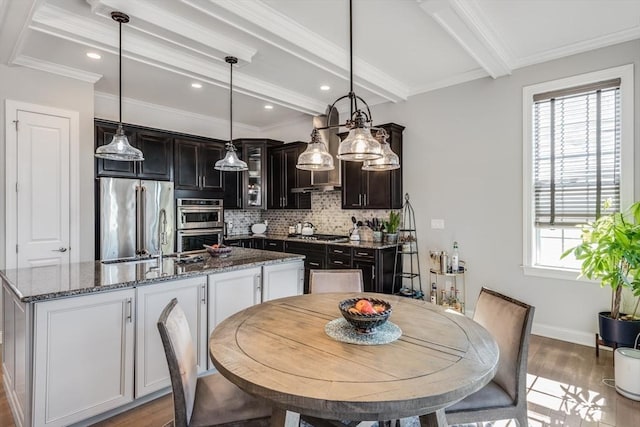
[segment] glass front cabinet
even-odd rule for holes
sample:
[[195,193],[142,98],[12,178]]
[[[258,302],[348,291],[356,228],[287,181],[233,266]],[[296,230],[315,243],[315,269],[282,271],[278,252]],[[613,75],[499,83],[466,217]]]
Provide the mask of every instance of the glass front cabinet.
[[249,142],[245,140],[242,144],[242,157],[248,166],[248,171],[244,172],[243,188],[242,192],[243,196],[242,203],[243,208],[248,209],[266,209],[266,201],[265,197],[266,193],[266,170],[265,166],[266,162],[266,142]]

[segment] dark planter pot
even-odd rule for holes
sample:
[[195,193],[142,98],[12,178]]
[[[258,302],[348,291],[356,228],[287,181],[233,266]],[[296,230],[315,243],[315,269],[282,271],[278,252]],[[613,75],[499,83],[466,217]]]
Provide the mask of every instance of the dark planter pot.
[[599,312],[599,327],[600,335],[603,340],[605,345],[609,347],[626,347],[633,348],[637,336],[640,332],[640,320],[618,320],[610,318],[610,312]]

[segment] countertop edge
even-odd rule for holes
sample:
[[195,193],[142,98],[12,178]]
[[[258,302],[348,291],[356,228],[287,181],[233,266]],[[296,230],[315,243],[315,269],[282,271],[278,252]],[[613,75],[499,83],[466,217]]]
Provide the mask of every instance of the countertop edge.
[[381,242],[365,241],[358,241],[334,242],[328,241],[308,240],[289,236],[285,234],[270,234],[245,234],[228,236],[224,238],[224,240],[233,241],[231,240],[252,239],[260,240],[267,239],[308,243],[312,244],[333,245],[343,246],[357,248],[378,249],[383,250],[381,249],[395,248],[398,244],[394,244]]

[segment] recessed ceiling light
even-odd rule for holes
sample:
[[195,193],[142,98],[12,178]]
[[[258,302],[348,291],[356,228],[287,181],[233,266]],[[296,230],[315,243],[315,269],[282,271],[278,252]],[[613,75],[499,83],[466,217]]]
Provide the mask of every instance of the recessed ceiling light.
[[191,84],[191,87],[198,89],[202,88],[202,84],[200,83],[195,82]]
[[274,108],[273,105],[267,104],[268,105],[264,105],[264,109],[268,110],[272,110]]
[[320,85],[320,90],[325,91],[326,91],[330,90],[330,86],[326,85],[322,85],[321,87]]
[[93,52],[88,52],[87,51],[86,56],[92,59],[101,59],[101,55],[97,53]]

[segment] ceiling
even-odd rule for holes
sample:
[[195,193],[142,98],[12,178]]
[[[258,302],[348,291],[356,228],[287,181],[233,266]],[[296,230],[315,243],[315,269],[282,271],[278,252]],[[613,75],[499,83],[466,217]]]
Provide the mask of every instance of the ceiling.
[[[225,120],[229,117],[229,65],[224,62],[225,55],[238,56],[239,62],[234,71],[234,122],[260,130],[324,112],[328,104],[349,91],[349,0],[0,0],[0,62],[12,66],[24,66],[94,83],[97,95],[113,96],[118,94],[118,24],[110,19],[110,11],[118,10],[130,15],[131,21],[123,26],[123,97]],[[606,46],[640,38],[640,0],[353,0],[354,90],[370,105],[401,102],[420,93],[484,77],[501,78],[518,68]],[[101,60],[88,59],[86,52],[99,52]],[[342,112],[349,108],[345,100],[337,105]],[[201,90],[190,87],[193,81],[203,84]],[[331,86],[329,91],[320,91],[321,84]],[[274,106],[270,111],[263,108],[266,104]]]

